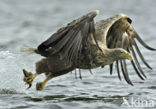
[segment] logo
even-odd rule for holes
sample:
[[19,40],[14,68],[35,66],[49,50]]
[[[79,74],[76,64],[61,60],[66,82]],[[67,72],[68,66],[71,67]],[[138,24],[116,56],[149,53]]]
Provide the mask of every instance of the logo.
[[123,96],[123,101],[122,106],[133,107],[154,107],[155,103],[154,100],[147,100],[139,98],[135,99],[132,97],[128,100],[124,97]]

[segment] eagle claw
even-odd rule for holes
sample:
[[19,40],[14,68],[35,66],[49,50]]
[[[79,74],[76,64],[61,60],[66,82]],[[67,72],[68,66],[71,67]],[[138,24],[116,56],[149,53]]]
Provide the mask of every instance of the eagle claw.
[[33,81],[36,76],[30,72],[29,72],[24,69],[23,68],[24,78],[24,82],[30,86],[26,89],[28,89],[31,88],[32,84]]
[[44,87],[42,83],[43,82],[38,82],[36,85],[36,90],[40,90],[41,91]]
[[42,82],[38,82],[36,85],[36,90],[40,90],[39,91],[43,90],[43,89],[45,86],[48,80],[49,79],[46,79]]

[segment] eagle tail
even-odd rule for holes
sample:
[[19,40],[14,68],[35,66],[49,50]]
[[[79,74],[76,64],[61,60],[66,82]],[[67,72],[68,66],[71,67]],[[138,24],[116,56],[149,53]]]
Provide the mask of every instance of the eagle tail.
[[22,48],[21,49],[20,51],[22,52],[29,53],[37,53],[37,49],[32,47],[27,46]]

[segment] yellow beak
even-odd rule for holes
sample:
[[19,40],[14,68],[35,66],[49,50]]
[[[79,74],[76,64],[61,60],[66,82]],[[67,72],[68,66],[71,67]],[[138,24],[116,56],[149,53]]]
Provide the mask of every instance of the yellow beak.
[[130,53],[126,53],[126,57],[128,60],[132,60],[132,55]]

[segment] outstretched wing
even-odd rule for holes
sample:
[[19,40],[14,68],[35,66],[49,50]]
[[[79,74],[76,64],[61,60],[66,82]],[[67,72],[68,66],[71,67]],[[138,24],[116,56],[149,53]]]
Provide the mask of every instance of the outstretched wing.
[[[117,17],[119,18],[114,20],[116,20],[110,27],[107,33],[106,40],[108,49],[109,48],[122,48],[126,50],[132,54],[133,58],[133,60],[131,62],[132,65],[139,77],[143,80],[147,77],[146,76],[143,71],[139,63],[138,59],[136,55],[136,52],[145,65],[150,69],[152,69],[149,64],[148,64],[144,58],[144,57],[140,51],[138,46],[135,40],[136,40],[146,48],[150,50],[156,50],[148,46],[140,37],[134,29],[131,24],[132,21],[131,20],[128,16],[124,15],[120,16],[122,17]],[[129,84],[133,85],[129,77],[127,68],[126,64],[126,60],[119,60],[117,61],[116,62],[116,68],[118,75],[118,76],[121,81],[121,78],[119,68],[121,68],[121,70],[125,79]],[[110,65],[110,74],[112,74],[113,66],[114,63]],[[121,67],[119,67],[119,62],[120,64]],[[135,47],[135,51],[134,49]]]
[[94,18],[98,13],[99,13],[98,9],[87,14],[76,20],[73,20],[71,23],[67,24],[67,26],[60,29],[55,33],[48,39],[38,46],[38,52],[43,56],[48,57],[56,54],[60,55],[61,58],[67,57],[69,60],[76,61],[84,45],[88,38],[89,37],[90,37],[92,33],[92,35],[97,45],[98,46],[97,42],[95,38]]

